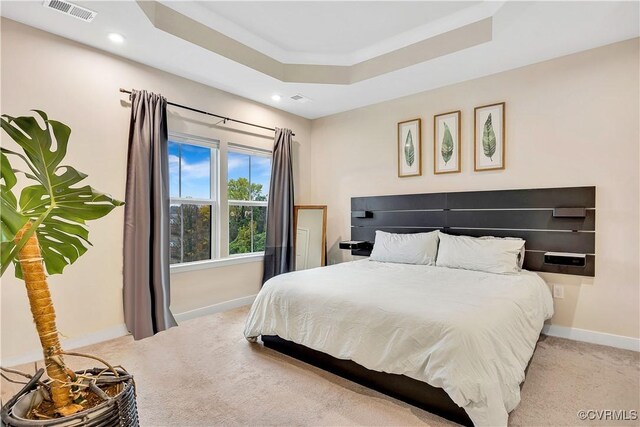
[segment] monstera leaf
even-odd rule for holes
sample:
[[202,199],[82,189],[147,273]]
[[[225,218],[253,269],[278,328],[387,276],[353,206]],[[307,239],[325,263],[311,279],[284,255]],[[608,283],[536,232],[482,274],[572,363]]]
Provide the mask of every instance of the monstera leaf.
[[17,178],[11,166],[8,158],[4,153],[0,153],[0,251],[2,255],[9,253],[14,249],[15,245],[13,239],[19,229],[23,227],[29,219],[18,212],[16,196],[13,194],[12,189],[17,182]]
[[409,129],[405,142],[404,147],[405,159],[406,163],[408,166],[412,166],[415,160],[415,147],[413,141],[412,135],[410,130]]
[[482,142],[484,154],[487,158],[488,156],[492,162],[492,157],[495,153],[496,149],[496,138],[492,123],[492,117],[490,113],[484,125]]
[[444,161],[446,165],[449,160],[451,160],[454,148],[452,136],[448,125],[444,122],[444,134],[441,146],[441,154]]
[[[11,262],[16,263],[16,277],[21,277],[20,265],[16,262],[16,255],[33,232],[37,233],[46,269],[49,275],[61,273],[66,266],[76,261],[87,249],[90,244],[85,222],[103,217],[115,207],[124,204],[87,186],[75,186],[88,176],[69,166],[60,164],[66,155],[70,129],[65,124],[49,119],[44,112],[35,110],[45,124],[43,129],[35,117],[29,116],[18,117],[2,116],[1,127],[21,148],[24,154],[2,148],[2,184],[1,188],[2,212],[2,240],[1,269],[2,274]],[[7,155],[19,157],[30,170],[22,173],[35,183],[23,188],[17,203],[16,198],[11,191],[16,182],[15,170],[11,167]],[[28,221],[32,221],[32,225],[18,243],[13,241],[17,231]]]

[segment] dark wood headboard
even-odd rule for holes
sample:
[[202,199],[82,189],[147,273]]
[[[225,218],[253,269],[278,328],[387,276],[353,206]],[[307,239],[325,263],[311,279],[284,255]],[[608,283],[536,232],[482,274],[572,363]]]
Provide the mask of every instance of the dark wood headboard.
[[[524,268],[528,270],[590,276],[595,275],[595,209],[596,187],[568,187],[558,188],[438,193],[361,197],[351,198],[351,240],[373,242],[376,230],[398,233],[412,233],[439,230],[450,234],[474,236],[519,237],[526,240]],[[565,252],[587,254],[585,267],[563,266],[544,263],[544,252]],[[370,256],[371,246],[366,249],[352,250],[353,255]]]

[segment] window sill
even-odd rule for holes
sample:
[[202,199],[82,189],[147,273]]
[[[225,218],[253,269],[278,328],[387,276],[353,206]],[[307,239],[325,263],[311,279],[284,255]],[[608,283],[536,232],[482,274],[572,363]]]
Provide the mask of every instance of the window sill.
[[170,270],[170,274],[206,269],[222,267],[233,265],[257,262],[261,262],[264,258],[264,254],[262,251],[258,253],[254,253],[243,255],[231,256],[226,258],[220,259],[201,261],[171,265]]

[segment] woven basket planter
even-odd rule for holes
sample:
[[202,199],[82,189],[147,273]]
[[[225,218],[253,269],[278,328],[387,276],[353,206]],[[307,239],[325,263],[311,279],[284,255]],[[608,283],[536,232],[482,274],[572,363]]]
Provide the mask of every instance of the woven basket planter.
[[78,426],[89,427],[109,427],[113,426],[124,427],[137,427],[139,424],[136,401],[135,384],[131,375],[122,369],[116,369],[117,377],[113,372],[95,368],[76,372],[78,374],[100,376],[96,381],[96,385],[111,385],[116,383],[121,384],[121,391],[115,396],[109,398],[95,407],[85,410],[71,416],[47,420],[34,420],[26,419],[26,415],[32,405],[37,405],[44,398],[38,387],[38,382],[44,371],[41,369],[25,387],[2,407],[1,416],[2,422],[8,427],[74,427]]

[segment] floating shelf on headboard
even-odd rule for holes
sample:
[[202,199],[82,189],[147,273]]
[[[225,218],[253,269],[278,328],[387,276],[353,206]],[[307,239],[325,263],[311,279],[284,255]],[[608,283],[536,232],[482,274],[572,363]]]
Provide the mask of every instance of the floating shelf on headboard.
[[[475,236],[518,237],[526,239],[524,268],[529,270],[589,276],[595,275],[595,207],[596,187],[567,187],[558,188],[438,193],[359,197],[351,198],[351,212],[359,212],[351,220],[351,240],[374,242],[375,230],[399,233],[411,233],[441,230],[450,234]],[[544,263],[544,252],[564,252],[586,254],[586,266],[580,267]],[[352,250],[353,255],[370,256],[371,249]]]

